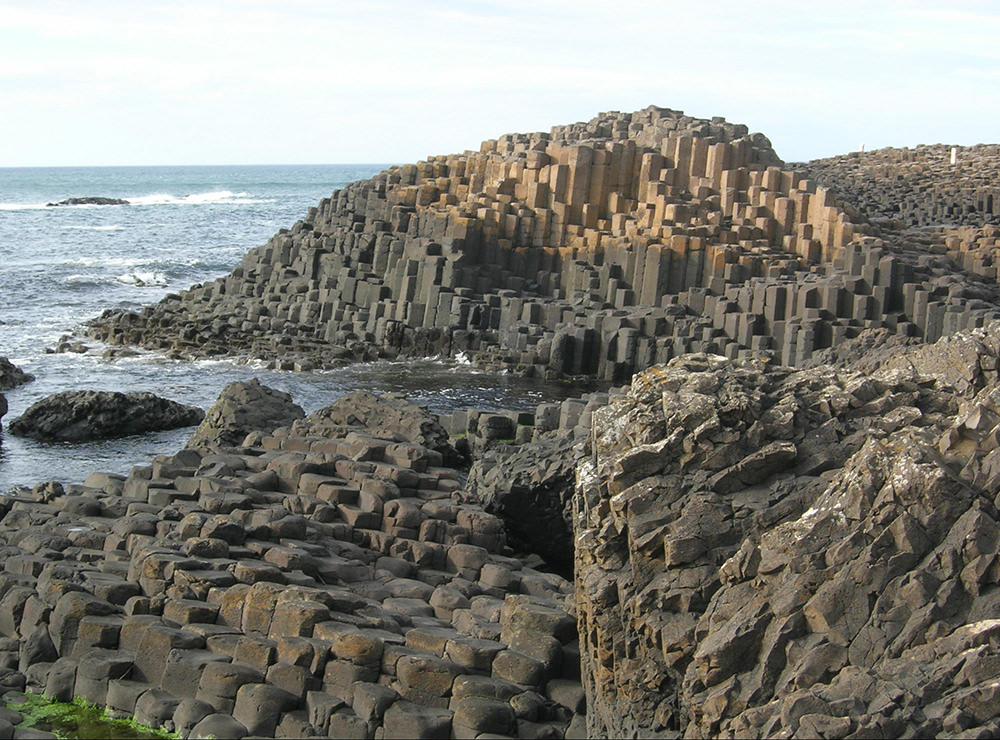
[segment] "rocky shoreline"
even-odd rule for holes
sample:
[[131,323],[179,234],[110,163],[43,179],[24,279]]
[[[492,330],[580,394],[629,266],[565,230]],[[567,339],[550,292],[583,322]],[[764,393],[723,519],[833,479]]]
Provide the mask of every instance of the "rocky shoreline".
[[975,148],[957,169],[935,148],[889,150],[787,168],[764,137],[739,125],[654,108],[485,142],[480,150],[395,168],[335,192],[302,221],[251,252],[228,277],[171,296],[139,312],[108,312],[88,326],[89,335],[115,345],[141,345],[179,357],[242,356],[301,371],[371,358],[462,354],[485,366],[553,378],[585,376],[618,384],[603,392],[519,412],[468,410],[437,418],[398,397],[356,393],[306,417],[291,397],[252,383],[228,387],[185,449],[119,476],[96,472],[82,485],[44,484],[1,498],[0,687],[86,698],[190,737],[991,737],[1000,733],[1000,305],[992,199],[996,147]]

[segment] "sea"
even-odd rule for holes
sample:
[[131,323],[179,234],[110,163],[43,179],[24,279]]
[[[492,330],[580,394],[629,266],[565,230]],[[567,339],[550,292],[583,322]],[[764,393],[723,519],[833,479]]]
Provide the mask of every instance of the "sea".
[[[33,382],[5,392],[10,410],[0,422],[9,422],[42,397],[66,390],[147,391],[207,410],[227,383],[256,377],[264,384],[290,393],[308,414],[355,390],[399,392],[439,413],[469,408],[528,410],[543,402],[581,394],[581,387],[479,371],[466,362],[436,358],[415,361],[360,363],[329,371],[300,373],[277,371],[227,360],[184,362],[143,350],[135,358],[103,359],[104,345],[86,338],[86,353],[52,353],[58,342],[106,309],[134,309],[157,301],[165,295],[222,276],[236,266],[244,253],[305,216],[309,207],[349,182],[374,176],[388,165],[365,165],[31,168],[0,168],[0,354],[37,377]],[[193,428],[77,444],[47,444],[13,436],[5,426],[0,435],[0,493],[50,480],[78,484],[94,471],[122,473],[183,447]],[[81,196],[126,199],[126,205],[51,206],[47,204]]]

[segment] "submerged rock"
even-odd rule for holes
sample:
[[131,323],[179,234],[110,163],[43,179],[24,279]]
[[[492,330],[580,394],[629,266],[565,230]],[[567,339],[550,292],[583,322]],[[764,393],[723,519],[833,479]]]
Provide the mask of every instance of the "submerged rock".
[[22,370],[5,357],[0,357],[0,390],[8,390],[31,381],[35,379],[35,376]]
[[83,441],[132,435],[196,425],[204,418],[202,409],[185,405],[145,392],[126,393],[98,391],[67,391],[48,396],[29,407],[24,414],[10,423],[10,432],[16,435],[46,441]]
[[225,387],[214,405],[210,408],[201,424],[189,441],[187,447],[214,446],[232,447],[241,445],[248,434],[255,432],[269,433],[278,427],[288,425],[305,415],[303,409],[292,401],[291,395],[263,385],[255,378],[250,380],[231,383]]

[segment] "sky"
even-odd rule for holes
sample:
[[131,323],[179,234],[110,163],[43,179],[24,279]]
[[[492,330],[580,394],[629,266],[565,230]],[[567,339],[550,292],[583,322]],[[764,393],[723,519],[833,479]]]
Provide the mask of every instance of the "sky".
[[746,1],[521,0],[442,2],[367,0],[141,0],[0,0],[0,166],[400,163],[479,147],[479,142],[511,132],[547,131],[554,125],[588,120],[601,111],[635,111],[654,103],[699,117],[721,116],[766,134],[783,160],[800,161],[859,149],[937,143],[965,145],[1000,142],[1000,4],[996,0],[933,2],[856,1],[825,3],[778,0]]

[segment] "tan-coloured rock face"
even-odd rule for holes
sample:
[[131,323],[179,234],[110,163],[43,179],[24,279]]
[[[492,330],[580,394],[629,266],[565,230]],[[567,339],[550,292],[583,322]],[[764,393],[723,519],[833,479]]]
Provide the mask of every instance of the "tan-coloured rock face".
[[1000,678],[994,615],[1000,577],[995,558],[1000,536],[998,501],[997,326],[989,330],[963,333],[931,347],[902,349],[883,368],[866,374],[822,367],[799,371],[708,356],[686,356],[638,375],[624,394],[596,413],[590,456],[578,469],[575,509],[577,609],[590,732],[596,736],[649,736],[679,732],[689,737],[931,734],[978,726],[988,735],[997,715],[979,704]]

